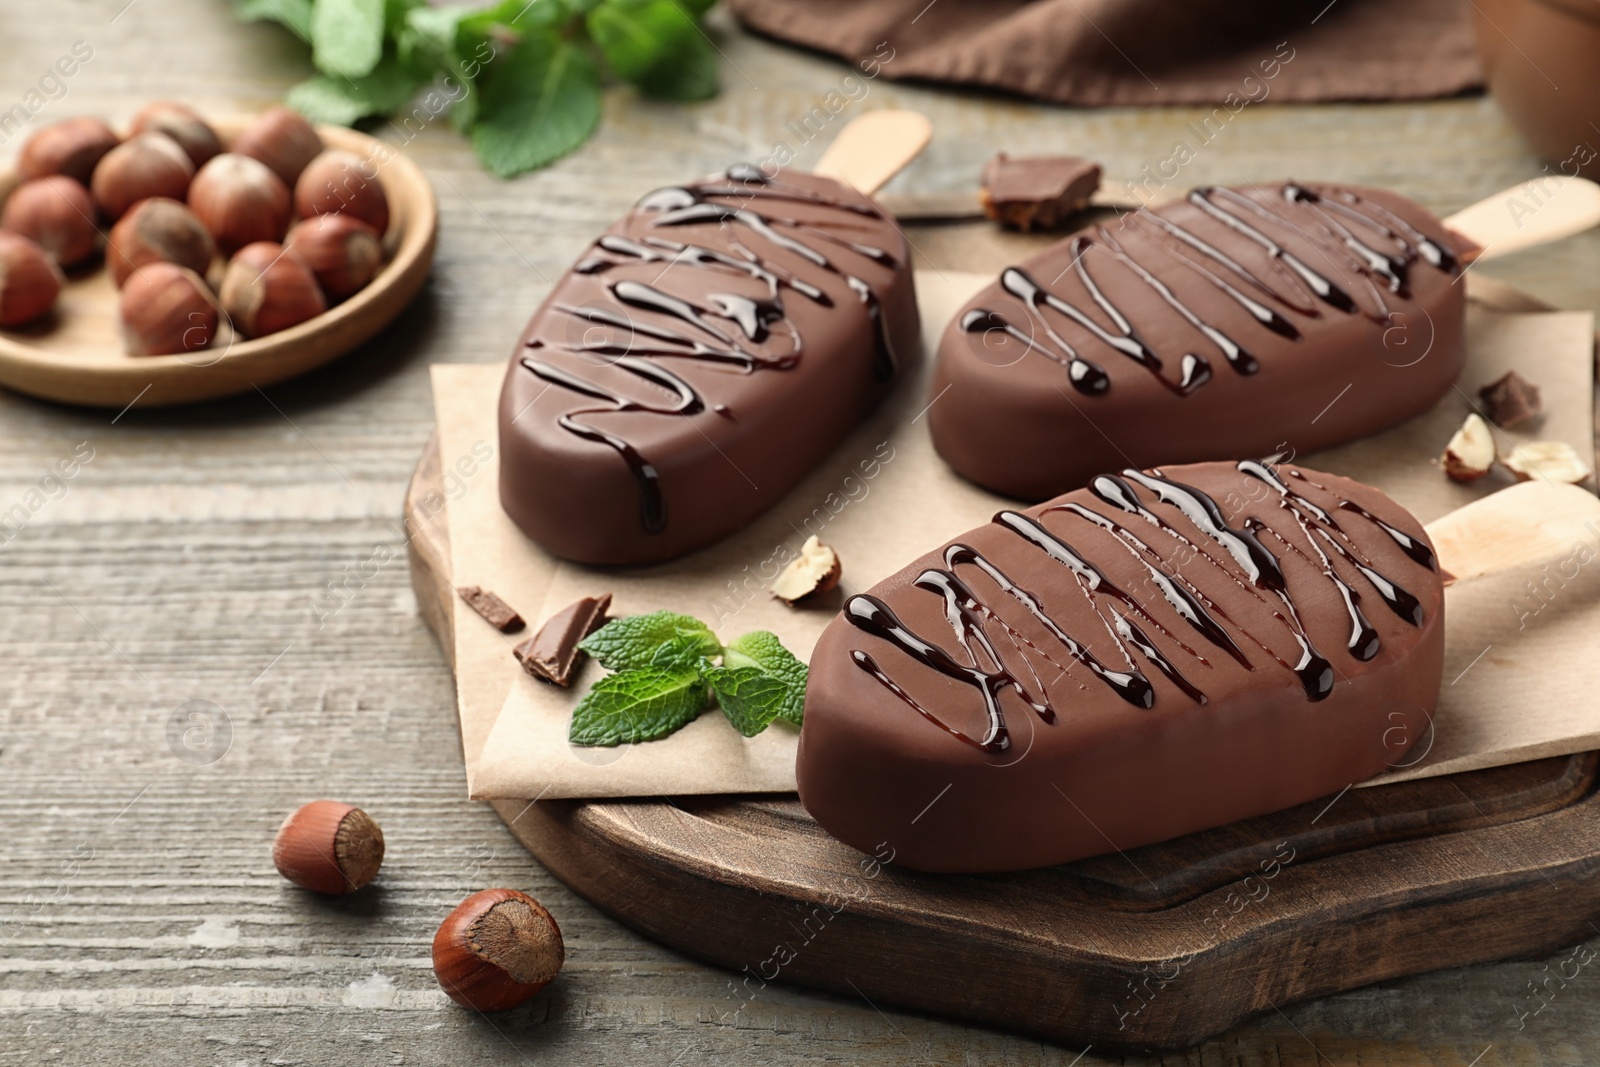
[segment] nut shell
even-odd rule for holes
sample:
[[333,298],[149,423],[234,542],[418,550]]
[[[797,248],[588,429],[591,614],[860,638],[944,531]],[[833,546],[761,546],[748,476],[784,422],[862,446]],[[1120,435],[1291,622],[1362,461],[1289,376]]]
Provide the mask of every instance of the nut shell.
[[176,141],[161,133],[144,133],[130,139],[109,151],[95,168],[90,184],[96,203],[109,218],[118,219],[138,201],[152,197],[184,198],[195,173],[194,165]]
[[57,174],[67,176],[87,186],[96,167],[103,157],[120,143],[120,139],[107,124],[96,118],[84,116],[68,119],[43,128],[28,139],[17,162],[18,174],[26,180]]
[[307,219],[295,225],[285,240],[285,247],[312,270],[325,294],[333,300],[345,299],[367,285],[382,264],[383,252],[379,235],[367,224],[351,216],[335,214]]
[[302,218],[338,213],[350,215],[368,224],[381,236],[388,230],[389,206],[375,163],[350,152],[334,150],[322,153],[307,166],[295,186],[295,209]]
[[146,132],[157,132],[167,135],[182,147],[196,168],[224,150],[216,133],[197,111],[183,104],[172,101],[156,101],[146,105],[135,114],[130,127],[131,134],[135,135]]
[[291,255],[279,244],[264,241],[247,245],[230,260],[220,288],[221,305],[237,330],[252,338],[278,332],[310,319],[326,310],[326,301],[309,267]]
[[59,268],[37,244],[20,235],[0,230],[0,327],[18,326],[38,318],[52,307],[64,282]]
[[305,805],[290,815],[279,829],[273,845],[273,863],[285,878],[301,888],[328,895],[343,895],[364,888],[378,874],[384,855],[384,841],[381,829],[364,811],[346,803],[319,799]]
[[231,151],[254,158],[271,168],[291,190],[303,170],[324,148],[322,140],[308,121],[296,112],[282,105],[276,105],[265,112],[232,141]]
[[434,938],[432,952],[435,973],[442,989],[458,1003],[482,1012],[505,1011],[522,1003],[538,993],[555,978],[564,963],[565,951],[560,929],[548,911],[533,898],[521,892],[504,888],[483,890],[468,897],[444,920]]
[[221,311],[204,280],[192,270],[167,262],[157,262],[138,268],[123,286],[119,303],[126,347],[130,355],[163,355],[198,351],[207,347],[215,337]]
[[204,276],[216,254],[215,242],[202,223],[183,203],[167,198],[149,198],[134,205],[110,231],[106,253],[107,267],[116,286],[121,287],[133,272],[150,263],[163,262],[174,263]]
[[281,241],[290,222],[291,202],[288,188],[271,169],[256,159],[236,153],[223,153],[205,164],[196,175],[189,191],[188,201],[190,209],[213,236],[225,255],[256,241]]
[[81,183],[63,175],[52,175],[24,182],[6,200],[0,219],[0,227],[23,235],[36,243],[63,266],[72,266],[91,258],[99,247],[99,233],[96,223],[96,209],[88,191]]

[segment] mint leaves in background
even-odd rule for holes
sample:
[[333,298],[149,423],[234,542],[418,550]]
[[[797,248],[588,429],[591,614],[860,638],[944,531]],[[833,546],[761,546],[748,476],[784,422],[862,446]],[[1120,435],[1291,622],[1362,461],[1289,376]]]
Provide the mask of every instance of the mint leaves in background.
[[598,127],[602,110],[601,90],[608,80],[629,82],[649,96],[671,100],[702,100],[718,93],[717,53],[699,23],[715,0],[525,0],[433,6],[422,0],[234,0],[241,19],[276,22],[309,44],[317,74],[289,90],[285,102],[314,121],[348,126],[371,116],[390,115],[398,128],[411,135],[447,114],[455,128],[469,135],[482,164],[502,178],[543,167],[580,146]]
[[655,740],[672,734],[715,704],[743,736],[754,737],[779,718],[798,727],[802,721],[807,669],[771,632],[753,631],[724,647],[705,623],[685,615],[664,611],[612,620],[578,646],[613,673],[599,680],[575,707],[568,739],[579,745],[606,746]]

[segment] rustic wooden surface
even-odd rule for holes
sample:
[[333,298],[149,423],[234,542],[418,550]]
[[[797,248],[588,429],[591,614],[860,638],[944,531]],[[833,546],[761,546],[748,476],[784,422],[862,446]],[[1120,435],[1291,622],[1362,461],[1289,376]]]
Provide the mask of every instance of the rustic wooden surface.
[[[343,362],[263,394],[184,412],[101,414],[0,395],[0,513],[22,504],[27,522],[0,554],[0,1062],[328,1063],[684,1064],[700,1062],[1071,1065],[1105,1062],[1090,1052],[885,1009],[856,998],[769,987],[741,1011],[725,973],[644,940],[589,908],[537,867],[488,808],[465,801],[448,668],[416,613],[395,518],[408,475],[432,426],[427,363],[498,361],[535,301],[587,240],[653,182],[768,154],[848,73],[844,67],[747,37],[718,22],[728,92],[692,109],[651,104],[613,90],[600,138],[555,168],[506,185],[489,178],[443,122],[408,146],[440,194],[442,234],[432,284],[396,327]],[[1189,1054],[1122,1061],[1209,1064],[1570,1064],[1600,1057],[1600,1000],[1595,966],[1559,978],[1566,952],[1542,959],[1439,972],[1272,1011]],[[76,39],[96,53],[36,121],[83,111],[125,120],[145,98],[170,94],[219,111],[260,109],[307,72],[302,48],[272,26],[239,27],[219,0],[58,0],[0,6],[0,105],[17,103]],[[1540,171],[1489,101],[1475,98],[1407,106],[1248,107],[1181,172],[1183,183],[1293,174],[1386,184],[1446,212]],[[932,191],[965,187],[992,149],[1084,151],[1121,176],[1168,158],[1195,110],[1068,112],[997,98],[877,83],[852,107],[913,106],[934,119],[935,143],[890,189]],[[436,990],[426,944],[443,913],[467,892],[491,883],[523,888],[544,899],[564,926],[570,963],[557,985],[526,1008],[491,1021],[459,1011]],[[375,890],[333,904],[309,899],[281,882],[269,864],[270,835],[290,807],[324,794],[363,804],[384,824],[391,857]],[[1600,309],[1600,234],[1481,267],[1561,306]],[[83,441],[94,455],[72,478],[28,494]],[[944,263],[938,230],[913,234],[926,261]],[[203,734],[201,712],[227,729]]]

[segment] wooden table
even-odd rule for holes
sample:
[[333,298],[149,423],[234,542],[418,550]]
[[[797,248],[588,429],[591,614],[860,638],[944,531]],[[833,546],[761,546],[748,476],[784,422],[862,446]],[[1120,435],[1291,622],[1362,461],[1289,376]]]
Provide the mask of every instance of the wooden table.
[[[183,411],[84,412],[0,394],[0,514],[24,500],[57,461],[85,442],[94,455],[69,482],[51,484],[16,536],[0,531],[0,1066],[12,1062],[686,1064],[726,1057],[757,1063],[1094,1064],[1097,1054],[879,1009],[866,1001],[770,987],[751,1005],[733,997],[728,975],[654,945],[595,912],[538,868],[489,809],[465,800],[449,672],[415,610],[395,520],[406,481],[432,425],[428,363],[498,361],[537,300],[589,238],[654,183],[769,154],[847,73],[846,68],[748,37],[717,19],[727,92],[692,109],[652,104],[615,89],[600,137],[557,167],[509,184],[490,179],[444,122],[408,146],[436,183],[444,226],[432,286],[391,331],[325,372],[233,402]],[[1572,1063],[1600,1057],[1600,977],[1586,969],[1520,1028],[1514,1014],[1563,957],[1436,973],[1267,1013],[1178,1061],[1197,1063]],[[123,120],[148,97],[176,96],[215,111],[260,109],[307,72],[303,49],[273,26],[238,26],[219,0],[55,0],[0,9],[0,111],[18,101],[77,39],[95,54],[35,122],[89,112]],[[1541,172],[1488,100],[1465,99],[1420,105],[1248,108],[1182,171],[1185,184],[1291,175],[1387,184],[1443,212]],[[991,150],[1083,152],[1120,177],[1167,158],[1194,110],[1076,112],[879,82],[853,107],[912,106],[934,119],[936,143],[891,189],[924,192],[968,187]],[[563,923],[570,961],[558,984],[526,1009],[490,1021],[454,1008],[435,986],[426,948],[438,921],[464,894],[487,885],[518,886],[539,896]],[[362,804],[384,824],[390,857],[376,888],[347,901],[316,901],[284,884],[270,866],[270,836],[288,809],[322,795]],[[1482,268],[1563,307],[1600,309],[1600,233]],[[912,232],[924,260],[943,265],[938,230]]]

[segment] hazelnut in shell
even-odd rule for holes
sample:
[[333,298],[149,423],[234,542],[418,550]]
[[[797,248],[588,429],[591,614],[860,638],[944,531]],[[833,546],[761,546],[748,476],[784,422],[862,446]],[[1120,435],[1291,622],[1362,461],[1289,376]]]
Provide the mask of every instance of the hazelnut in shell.
[[188,205],[226,255],[256,241],[281,241],[290,222],[291,202],[288,187],[270,168],[256,159],[235,153],[225,153],[214,158],[199,169],[189,190]]
[[100,119],[89,117],[75,117],[43,128],[33,135],[24,146],[17,164],[18,174],[26,180],[57,174],[67,176],[87,186],[97,165],[106,154],[120,143],[120,138]]
[[325,148],[321,138],[306,119],[288,107],[276,105],[265,112],[232,141],[231,151],[253,158],[268,165],[291,190],[305,167]]
[[175,263],[204,277],[216,253],[215,245],[210,234],[188,207],[175,200],[157,197],[139,202],[120,219],[110,232],[106,255],[107,265],[115,285],[120,288],[134,271],[150,263],[163,262]]
[[326,301],[310,268],[274,241],[248,244],[229,261],[220,289],[221,304],[236,329],[248,337],[259,337],[289,328],[326,311]]
[[299,887],[327,895],[340,895],[354,892],[366,886],[377,874],[384,856],[384,839],[380,827],[362,810],[346,803],[329,800],[318,800],[305,805],[287,817],[277,833],[273,847],[273,863],[285,878]]
[[565,961],[564,943],[558,926],[547,910],[529,895],[510,889],[488,889],[469,896],[447,917],[435,935],[432,948],[434,971],[442,989],[456,1002],[484,1013],[511,1009],[535,995],[554,979]]
[[53,306],[64,282],[59,268],[37,244],[23,236],[0,230],[0,327],[19,326],[41,316]]
[[172,101],[155,101],[142,108],[133,118],[130,129],[133,135],[148,132],[157,132],[167,135],[181,146],[197,168],[224,150],[215,130],[195,110],[183,104]]
[[112,219],[118,219],[138,201],[151,197],[184,198],[196,170],[186,152],[171,138],[159,133],[144,133],[130,139],[108,152],[95,168],[90,184],[96,202],[104,213]]
[[337,213],[350,215],[368,224],[380,235],[387,231],[389,219],[389,205],[375,163],[349,152],[333,150],[321,154],[306,167],[295,186],[295,208],[301,218]]
[[93,256],[99,246],[99,233],[96,223],[96,209],[88,192],[82,184],[63,175],[52,175],[23,182],[7,199],[0,217],[0,227],[25,236],[40,246],[62,266],[74,266]]
[[285,247],[312,270],[325,294],[332,300],[340,300],[354,294],[369,283],[381,265],[383,252],[379,236],[370,226],[351,216],[334,214],[310,218],[295,225],[285,241]]
[[120,308],[125,344],[129,355],[157,355],[193,352],[206,348],[215,337],[220,315],[219,308],[204,280],[192,270],[167,262],[157,262],[138,268],[121,289]]

